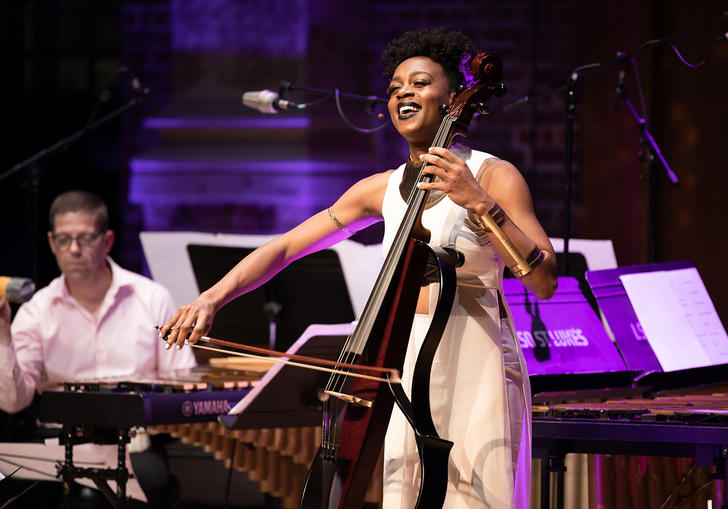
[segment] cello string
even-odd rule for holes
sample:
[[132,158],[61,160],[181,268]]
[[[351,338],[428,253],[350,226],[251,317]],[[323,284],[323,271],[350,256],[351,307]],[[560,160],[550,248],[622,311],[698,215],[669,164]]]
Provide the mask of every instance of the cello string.
[[[390,253],[397,253],[403,251],[406,243],[409,241],[409,235],[419,214],[428,193],[414,186],[413,187],[408,198],[408,207],[400,226],[400,230],[394,240]],[[452,119],[448,114],[440,124],[438,131],[433,141],[433,146],[444,146],[447,140],[447,133],[449,133],[452,123]],[[388,256],[388,267],[386,272],[390,280],[393,273],[396,268],[395,263],[399,261],[392,256]],[[423,181],[423,169],[427,166],[426,162],[419,167],[418,181]],[[384,288],[381,284],[375,288]],[[378,300],[384,297],[380,294]]]
[[[392,246],[390,249],[379,277],[375,289],[366,306],[354,335],[347,339],[342,354],[339,358],[339,362],[353,363],[353,359],[356,353],[363,350],[363,342],[370,334],[361,334],[357,336],[357,332],[363,330],[368,332],[371,328],[371,309],[380,305],[371,306],[371,303],[380,304],[384,297],[384,293],[389,286],[388,284],[380,284],[384,280],[390,282],[399,260],[393,253],[401,253],[409,239],[409,234],[425,199],[426,192],[413,185],[408,200],[408,207]],[[432,146],[442,146],[445,142],[452,123],[451,117],[446,115],[439,127]],[[332,376],[327,388],[340,392],[347,379],[341,376]],[[422,181],[422,171],[428,163],[423,163],[419,170],[418,181]],[[417,196],[420,200],[414,200]]]
[[[400,259],[395,253],[402,253],[409,238],[410,233],[429,193],[413,186],[407,201],[408,205],[403,219],[378,277],[373,291],[366,304],[354,333],[346,340],[338,361],[353,364],[356,356],[363,352],[366,341],[373,326],[374,316],[372,309],[380,308],[386,292],[390,285],[383,282],[391,282]],[[338,442],[337,437],[336,423],[338,412],[342,406],[340,401],[336,402],[336,410],[328,398],[324,403],[324,409],[322,429],[322,442],[331,448]],[[440,147],[445,145],[453,121],[451,115],[446,115],[439,127],[432,145]],[[327,384],[327,390],[341,392],[347,378],[338,373],[331,376]],[[423,169],[428,165],[425,161],[420,167],[417,179],[418,183],[424,181]]]
[[[384,297],[383,293],[390,285],[380,284],[382,279],[391,281],[398,259],[392,254],[401,252],[409,238],[409,234],[427,193],[413,185],[408,200],[408,207],[392,246],[390,249],[379,277],[375,289],[366,306],[354,335],[347,341],[338,362],[352,363],[355,354],[363,349],[362,342],[369,334],[360,334],[357,338],[356,331],[367,330],[371,329],[370,322],[371,308],[370,303],[381,303]],[[439,127],[432,146],[443,146],[446,142],[447,135],[452,124],[452,118],[447,114]],[[332,377],[330,386],[340,389],[346,379],[342,377]],[[419,170],[418,181],[423,181],[422,171],[428,163],[423,163]]]

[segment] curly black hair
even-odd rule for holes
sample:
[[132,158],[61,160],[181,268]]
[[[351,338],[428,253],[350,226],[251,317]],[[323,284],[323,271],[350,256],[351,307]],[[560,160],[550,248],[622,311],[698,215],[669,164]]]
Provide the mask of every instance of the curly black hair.
[[466,35],[458,31],[447,31],[443,28],[435,29],[421,29],[406,32],[393,40],[388,44],[382,56],[382,62],[385,68],[385,74],[390,80],[399,64],[408,59],[417,56],[423,56],[428,57],[442,66],[447,78],[451,90],[456,90],[465,83],[465,78],[460,69],[463,56],[473,54],[473,47],[471,41]]

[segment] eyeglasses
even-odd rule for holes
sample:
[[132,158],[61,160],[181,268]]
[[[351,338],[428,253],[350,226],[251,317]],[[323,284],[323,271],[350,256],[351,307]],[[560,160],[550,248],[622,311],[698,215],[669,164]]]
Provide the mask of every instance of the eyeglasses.
[[52,234],[53,241],[57,248],[65,250],[70,248],[74,240],[78,244],[79,248],[91,247],[95,242],[103,233],[97,232],[95,233],[85,233],[74,236],[66,234]]

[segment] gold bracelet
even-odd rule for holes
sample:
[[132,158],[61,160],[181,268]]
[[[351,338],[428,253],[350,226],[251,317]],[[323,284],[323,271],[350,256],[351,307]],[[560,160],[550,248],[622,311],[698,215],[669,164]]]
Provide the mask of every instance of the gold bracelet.
[[[491,209],[487,213],[492,219],[499,228],[505,223],[507,217],[505,212],[496,202]],[[469,214],[481,228],[487,233],[492,233],[492,229],[488,227],[486,223],[481,216],[477,216],[473,214]]]
[[525,265],[522,265],[518,262],[513,266],[509,268],[516,278],[521,278],[529,274],[530,272],[541,264],[545,258],[545,253],[536,246],[534,248],[525,260]]
[[341,230],[350,235],[352,235],[357,232],[356,231],[350,228],[339,221],[335,216],[330,206],[327,210],[330,218],[335,225]]
[[493,235],[515,262],[514,266],[508,267],[518,279],[528,274],[543,261],[545,255],[536,245],[527,257],[524,257],[510,239],[500,227],[505,223],[507,217],[502,208],[496,203],[485,216],[471,216],[480,227],[489,234]]

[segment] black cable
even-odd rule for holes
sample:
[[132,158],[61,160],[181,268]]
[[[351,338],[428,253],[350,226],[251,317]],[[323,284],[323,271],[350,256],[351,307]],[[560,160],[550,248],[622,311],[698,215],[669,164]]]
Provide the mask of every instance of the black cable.
[[[706,59],[697,64],[692,64],[686,61],[671,41],[696,31],[706,26],[728,19],[728,11],[725,11],[718,16],[692,26],[684,30],[660,39],[650,39],[631,51],[625,52],[618,52],[617,56],[598,62],[582,65],[571,71],[570,76],[577,72],[583,78],[617,64],[626,57],[632,58],[639,53],[648,48],[665,44],[669,45],[682,63],[691,68],[700,67]],[[566,89],[569,84],[568,81],[554,84],[544,90],[533,92],[501,108],[502,112],[507,113],[519,107],[533,103],[552,94]]]
[[325,101],[332,96],[334,97],[338,113],[347,126],[360,133],[372,133],[385,128],[388,122],[384,122],[380,125],[372,129],[358,127],[349,120],[344,113],[341,104],[341,97],[347,99],[366,103],[369,113],[373,112],[373,108],[378,104],[387,104],[389,100],[373,96],[363,96],[347,93],[343,93],[337,88],[333,91],[296,85],[289,82],[282,82],[279,91],[279,96],[283,99],[285,92],[291,90],[304,92],[305,93],[323,95],[324,97],[312,102],[300,104],[298,109],[308,109]]
[[695,469],[697,465],[693,464],[689,470],[681,479],[675,486],[671,493],[668,496],[660,507],[660,509],[665,509],[674,496],[676,495],[679,489],[687,480]]
[[358,127],[348,120],[342,109],[340,99],[340,92],[337,87],[335,90],[335,100],[338,112],[344,122],[351,128],[358,132],[367,134],[375,132],[380,130],[386,126],[388,122],[384,122],[380,125],[374,128],[367,129]]
[[39,481],[37,481],[32,484],[26,488],[20,493],[14,497],[13,497],[6,502],[1,506],[0,505],[0,509],[4,509],[10,505],[12,503],[21,497],[27,492],[38,484]]

